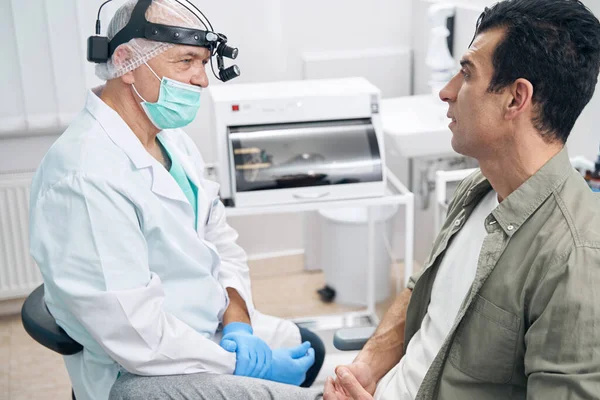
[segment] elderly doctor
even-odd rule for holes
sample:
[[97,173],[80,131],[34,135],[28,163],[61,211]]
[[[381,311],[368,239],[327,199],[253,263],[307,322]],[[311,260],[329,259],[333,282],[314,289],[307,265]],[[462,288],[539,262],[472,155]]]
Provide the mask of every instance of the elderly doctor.
[[[314,393],[290,385],[310,386],[324,361],[323,343],[312,333],[286,320],[260,314],[253,306],[248,268],[244,251],[236,244],[237,234],[225,221],[224,207],[218,198],[218,185],[203,178],[204,163],[194,143],[180,128],[192,122],[199,107],[201,90],[208,86],[206,66],[212,56],[209,48],[152,41],[136,38],[119,46],[107,63],[97,65],[97,75],[108,83],[89,92],[85,108],[46,154],[33,181],[31,196],[31,252],[44,276],[46,305],[60,326],[85,349],[81,353],[64,357],[77,399],[139,398],[210,399],[314,398]],[[195,29],[206,29],[192,10],[175,0],[153,0],[144,15],[149,22]],[[118,9],[107,30],[110,40],[128,24],[137,2],[132,0]]]

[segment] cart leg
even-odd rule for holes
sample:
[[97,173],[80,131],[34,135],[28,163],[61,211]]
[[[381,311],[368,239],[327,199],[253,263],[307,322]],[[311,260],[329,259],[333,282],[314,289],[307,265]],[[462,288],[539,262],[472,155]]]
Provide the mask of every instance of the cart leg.
[[367,277],[367,309],[370,314],[375,315],[376,313],[375,286],[375,224],[373,218],[373,207],[368,207],[368,249],[367,247],[368,254]]

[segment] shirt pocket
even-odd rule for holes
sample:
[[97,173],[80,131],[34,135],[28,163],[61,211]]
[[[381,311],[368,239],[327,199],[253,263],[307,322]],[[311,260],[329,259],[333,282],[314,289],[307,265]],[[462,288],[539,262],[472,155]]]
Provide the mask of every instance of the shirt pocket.
[[449,355],[449,359],[452,365],[462,372],[475,379],[493,383],[507,383],[511,380],[516,360],[516,354],[520,324],[520,318],[513,314],[500,308],[477,294],[474,302],[458,327]]

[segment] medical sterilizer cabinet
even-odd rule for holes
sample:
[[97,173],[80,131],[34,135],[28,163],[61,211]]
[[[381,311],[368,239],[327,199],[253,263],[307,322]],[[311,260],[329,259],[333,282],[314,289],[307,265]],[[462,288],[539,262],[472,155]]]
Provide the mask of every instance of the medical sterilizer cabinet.
[[297,203],[318,200],[322,201],[379,196],[384,195],[385,181],[383,134],[380,116],[380,91],[362,77],[331,80],[312,80],[214,86],[210,90],[214,114],[214,129],[218,154],[217,173],[221,186],[221,196],[227,206],[254,206]]

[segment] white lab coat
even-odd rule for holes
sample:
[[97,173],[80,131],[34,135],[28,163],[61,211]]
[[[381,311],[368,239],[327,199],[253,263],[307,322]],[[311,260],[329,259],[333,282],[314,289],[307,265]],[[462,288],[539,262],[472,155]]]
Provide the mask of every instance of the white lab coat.
[[198,229],[194,229],[194,213],[185,195],[166,169],[151,156],[123,120],[91,90],[85,108],[52,147],[40,165],[32,183],[30,221],[31,253],[40,267],[44,279],[46,304],[60,326],[75,340],[84,346],[84,351],[64,358],[78,400],[106,398],[121,369],[140,375],[165,375],[207,372],[231,374],[235,367],[235,354],[227,352],[218,345],[222,316],[228,305],[227,286],[236,289],[245,301],[256,333],[273,347],[292,346],[301,343],[298,328],[290,322],[258,313],[253,306],[245,252],[236,244],[237,234],[225,221],[224,207],[218,197],[219,184],[203,179],[204,162],[191,139],[181,129],[160,132],[163,142],[180,161],[188,176],[198,188]]

